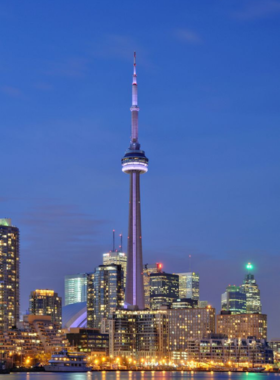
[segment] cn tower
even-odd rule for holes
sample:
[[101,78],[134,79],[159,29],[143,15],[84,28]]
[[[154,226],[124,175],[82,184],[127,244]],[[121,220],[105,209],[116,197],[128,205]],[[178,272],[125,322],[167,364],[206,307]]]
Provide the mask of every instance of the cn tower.
[[148,159],[145,155],[145,151],[141,150],[138,138],[138,115],[139,111],[138,102],[138,94],[136,68],[136,53],[134,53],[134,64],[132,88],[131,124],[131,137],[129,147],[122,160],[122,171],[130,176],[129,218],[128,235],[127,262],[127,274],[125,300],[125,308],[140,309],[144,309],[143,267],[142,250],[141,217],[140,194],[140,174],[145,174],[148,170]]

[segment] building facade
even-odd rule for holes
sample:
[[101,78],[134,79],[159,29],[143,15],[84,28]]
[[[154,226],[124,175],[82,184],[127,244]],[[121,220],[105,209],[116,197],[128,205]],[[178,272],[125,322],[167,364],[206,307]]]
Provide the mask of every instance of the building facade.
[[122,160],[122,171],[130,176],[129,218],[128,227],[127,260],[127,272],[125,298],[125,308],[135,308],[144,309],[143,267],[142,250],[141,214],[140,197],[140,175],[148,172],[148,161],[144,151],[140,149],[140,145],[138,137],[138,114],[139,110],[138,103],[138,93],[136,69],[136,53],[134,53],[134,67],[132,88],[131,124],[131,138],[129,147]]
[[139,358],[150,357],[162,357],[170,354],[174,351],[179,352],[185,352],[189,339],[199,340],[211,333],[215,331],[215,309],[211,308],[201,309],[165,309],[159,310],[154,310],[134,311],[120,310],[110,316],[108,321],[109,327],[109,351],[110,355],[134,356]]
[[127,257],[126,253],[118,251],[114,251],[116,252],[112,252],[104,253],[103,256],[103,265],[110,265],[112,264],[121,265],[123,271],[124,281],[124,289],[126,285],[127,267]]
[[280,338],[274,338],[269,341],[269,345],[273,351],[274,357],[274,362],[280,362]]
[[179,298],[179,276],[175,274],[171,274],[162,272],[164,273],[150,273],[150,309],[154,310],[159,308],[164,305],[167,306],[171,306],[172,302]]
[[189,272],[185,273],[176,273],[179,277],[179,298],[187,298],[199,301],[199,278],[200,280],[199,274],[198,274],[194,272]]
[[112,313],[123,306],[124,302],[124,286],[123,271],[121,265],[111,264],[113,265],[101,265],[95,269],[94,273],[88,275],[88,287],[87,310],[87,315],[88,321],[87,326],[90,328],[100,328],[102,318],[106,318]]
[[245,278],[242,285],[241,286],[242,291],[246,294],[246,312],[249,313],[260,313],[262,312],[262,308],[260,296],[260,291],[257,284],[253,274],[249,273],[245,275]]
[[22,356],[35,355],[49,353],[62,348],[65,346],[66,340],[64,335],[57,324],[52,322],[50,316],[34,315],[23,315],[23,321],[17,323],[17,327],[0,333],[0,353],[2,349],[5,353],[9,353],[9,357],[20,356],[21,358],[21,365],[22,363]]
[[215,332],[215,309],[211,307],[206,308],[174,309],[168,311],[169,321],[169,352],[184,352],[188,347],[187,343],[189,339],[199,340],[205,337],[209,334]]
[[267,339],[267,315],[263,314],[245,314],[223,314],[217,315],[216,333],[221,334],[227,335],[229,339],[245,339],[248,337],[254,337],[257,339]]
[[143,270],[143,279],[144,287],[145,309],[150,309],[150,275],[153,273],[161,273],[162,271],[162,264],[158,263],[154,263],[156,264],[145,264]]
[[[210,334],[210,338],[205,338],[201,340],[189,340],[186,352],[181,355],[180,359],[190,360],[194,360],[206,363],[212,362],[213,363],[229,363],[227,362],[236,363],[248,367],[254,365],[273,364],[273,353],[266,340],[262,339],[249,338],[247,339],[229,339],[225,336],[216,334]],[[179,354],[173,353],[173,357],[179,359]]]
[[87,274],[85,273],[79,273],[81,274],[67,275],[66,275],[64,279],[65,291],[65,306],[76,303],[82,302],[86,302],[87,298]]
[[109,355],[109,334],[101,334],[98,329],[82,328],[71,328],[69,332],[66,335],[69,345],[79,352],[85,352],[94,354],[99,355]]
[[0,219],[0,301],[0,331],[6,331],[16,325],[19,320],[19,305],[20,301],[19,280],[19,259],[20,255],[19,248],[19,229],[11,225],[11,219]]
[[136,311],[120,310],[109,317],[109,354],[115,356],[119,355],[126,356],[133,356],[138,358],[151,357],[158,355],[162,356],[166,354],[168,347],[168,318],[167,311],[158,310],[154,311],[147,310],[141,311]]
[[226,292],[222,294],[221,299],[221,310],[228,311],[232,312],[231,313],[231,314],[235,314],[246,313],[246,294],[242,291],[241,290],[239,286],[231,285],[229,285],[226,290]]
[[44,289],[38,289],[31,292],[30,296],[29,305],[29,314],[39,316],[50,316],[52,323],[56,323],[60,328],[62,324],[62,300],[54,290]]

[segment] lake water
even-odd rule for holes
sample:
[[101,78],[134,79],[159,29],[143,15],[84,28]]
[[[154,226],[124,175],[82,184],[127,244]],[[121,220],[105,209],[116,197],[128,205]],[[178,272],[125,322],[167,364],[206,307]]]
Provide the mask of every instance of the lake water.
[[153,372],[149,371],[141,372],[113,372],[108,372],[73,373],[46,373],[42,372],[38,373],[15,373],[7,375],[0,375],[0,380],[186,380],[260,380],[280,380],[280,374],[276,374],[262,373],[258,374],[252,373],[210,373],[196,372],[192,373],[188,372]]

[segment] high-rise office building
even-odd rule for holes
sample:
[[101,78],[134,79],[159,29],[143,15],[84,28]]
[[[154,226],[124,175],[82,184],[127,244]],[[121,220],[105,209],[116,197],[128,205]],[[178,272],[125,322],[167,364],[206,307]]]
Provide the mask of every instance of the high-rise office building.
[[54,290],[44,289],[38,289],[31,292],[30,296],[29,305],[29,314],[36,315],[40,315],[51,316],[52,322],[58,324],[60,327],[62,323],[62,300]]
[[124,289],[126,285],[127,261],[127,258],[126,253],[118,251],[111,251],[113,252],[104,253],[103,256],[103,265],[110,265],[112,264],[121,265],[122,269],[123,269],[124,279]]
[[229,285],[226,290],[226,292],[222,294],[221,299],[221,309],[224,311],[229,311],[232,313],[230,314],[235,314],[246,313],[246,293],[242,292],[239,286],[231,285]]
[[140,195],[140,174],[146,173],[148,169],[148,161],[144,151],[140,149],[140,144],[138,138],[138,114],[139,110],[138,103],[137,74],[136,76],[136,55],[134,52],[134,68],[132,88],[131,124],[131,136],[130,145],[122,160],[122,171],[130,175],[130,189],[129,216],[127,260],[127,273],[125,299],[125,307],[129,307],[143,309],[145,305],[144,300],[143,273],[142,246],[141,218]]
[[146,264],[144,265],[143,274],[144,291],[145,303],[145,309],[149,309],[150,307],[150,277],[151,273],[161,273],[162,271],[162,264],[158,263],[154,263],[156,264]]
[[88,328],[100,328],[102,318],[106,318],[112,313],[123,306],[124,302],[124,294],[123,271],[121,265],[111,264],[113,265],[101,265],[95,269],[94,273],[89,275],[88,288],[87,310],[88,314]]
[[19,304],[20,300],[19,283],[19,231],[17,227],[12,226],[11,219],[0,219],[0,331],[6,331],[11,328],[14,327],[19,320]]
[[150,308],[154,310],[158,309],[162,306],[171,306],[172,302],[179,298],[179,276],[175,274],[169,274],[164,272],[162,273],[150,273]]
[[185,273],[176,273],[179,277],[179,298],[186,298],[195,300],[199,301],[199,274],[198,274],[194,272],[189,272]]
[[86,302],[87,298],[87,274],[85,273],[79,273],[81,274],[67,275],[66,275],[64,279],[65,289],[65,306],[71,304],[72,304],[80,302]]
[[87,327],[89,328],[93,328],[94,324],[94,274],[93,272],[87,274]]
[[[262,311],[262,307],[260,297],[260,291],[257,284],[253,274],[249,273],[245,275],[245,278],[242,285],[241,286],[241,290],[246,294],[247,304],[246,309],[248,314],[249,313],[261,313]],[[252,264],[248,263],[247,266],[248,271],[249,271],[253,268]]]

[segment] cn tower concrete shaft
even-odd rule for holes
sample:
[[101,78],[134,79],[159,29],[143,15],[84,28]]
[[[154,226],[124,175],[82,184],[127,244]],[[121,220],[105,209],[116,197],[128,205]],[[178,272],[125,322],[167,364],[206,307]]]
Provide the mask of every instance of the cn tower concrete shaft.
[[127,257],[127,276],[126,281],[125,308],[144,309],[143,265],[142,250],[141,216],[140,197],[140,174],[146,173],[148,169],[148,160],[145,155],[145,152],[140,149],[140,145],[138,139],[138,94],[136,70],[136,56],[134,53],[134,69],[132,87],[132,105],[130,109],[132,114],[131,121],[131,134],[130,145],[122,160],[122,171],[130,175],[130,187],[129,210],[128,242]]
[[127,305],[131,305],[138,306],[139,309],[144,309],[144,299],[143,276],[142,242],[141,229],[141,217],[140,194],[140,175],[139,171],[132,171],[130,174],[130,190],[129,213],[128,242],[128,251],[127,274],[127,284],[126,288],[125,301]]

